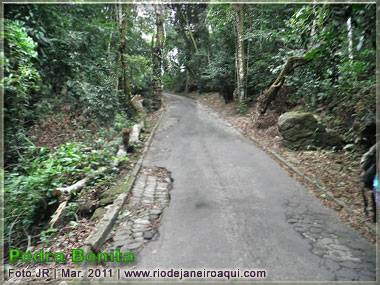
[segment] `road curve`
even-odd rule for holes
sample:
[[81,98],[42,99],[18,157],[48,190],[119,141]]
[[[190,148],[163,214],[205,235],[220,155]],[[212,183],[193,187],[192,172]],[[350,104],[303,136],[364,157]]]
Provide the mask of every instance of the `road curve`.
[[293,179],[274,161],[265,153],[243,138],[236,130],[208,108],[197,102],[177,95],[165,94],[169,101],[169,105],[150,149],[144,162],[144,166],[150,167],[154,166],[163,167],[170,171],[174,180],[170,203],[162,216],[158,239],[148,243],[136,258],[137,269],[247,269],[263,269],[267,271],[267,280],[297,281],[376,280],[376,254],[375,247],[359,237],[357,233],[341,222],[334,211],[325,207],[302,186]]

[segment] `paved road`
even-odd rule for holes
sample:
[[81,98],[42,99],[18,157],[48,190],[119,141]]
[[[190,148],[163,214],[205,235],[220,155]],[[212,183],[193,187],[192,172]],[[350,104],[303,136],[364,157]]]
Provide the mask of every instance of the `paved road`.
[[262,151],[246,140],[232,127],[207,108],[195,101],[178,96],[166,94],[170,104],[158,130],[144,163],[148,167],[156,166],[166,168],[174,179],[169,207],[164,212],[157,239],[148,243],[136,258],[138,269],[167,269],[174,268],[197,269],[265,269],[269,280],[375,280],[375,248],[359,237],[357,233],[344,224],[340,222],[335,212],[326,208],[304,188],[294,180],[274,161]]

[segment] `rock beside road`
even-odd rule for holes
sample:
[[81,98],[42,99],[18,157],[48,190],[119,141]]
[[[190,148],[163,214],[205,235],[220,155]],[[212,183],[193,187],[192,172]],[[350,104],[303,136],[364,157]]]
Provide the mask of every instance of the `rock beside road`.
[[335,131],[327,131],[325,126],[321,122],[318,116],[309,112],[299,112],[287,112],[281,115],[278,120],[278,128],[280,133],[284,139],[286,145],[293,148],[302,149],[319,147],[326,148],[336,147],[340,149],[343,145],[343,140]]

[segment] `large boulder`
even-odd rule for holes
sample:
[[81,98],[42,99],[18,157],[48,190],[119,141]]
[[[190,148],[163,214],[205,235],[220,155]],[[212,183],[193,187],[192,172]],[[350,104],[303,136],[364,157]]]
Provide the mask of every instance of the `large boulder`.
[[278,128],[280,133],[284,139],[287,146],[299,149],[308,149],[318,147],[335,147],[339,148],[343,146],[343,141],[339,135],[332,131],[327,131],[325,126],[321,122],[321,121],[317,115],[307,112],[288,112],[281,115],[278,120]]

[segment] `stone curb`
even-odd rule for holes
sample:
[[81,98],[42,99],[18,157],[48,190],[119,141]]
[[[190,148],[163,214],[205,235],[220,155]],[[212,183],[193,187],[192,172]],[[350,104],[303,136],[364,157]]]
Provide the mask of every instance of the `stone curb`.
[[[256,144],[260,146],[263,150],[268,152],[274,156],[278,160],[288,168],[295,173],[300,177],[316,187],[318,191],[322,192],[331,200],[336,204],[340,206],[344,209],[347,214],[352,215],[353,213],[347,204],[340,200],[334,197],[334,195],[328,190],[321,186],[313,180],[308,177],[303,173],[295,167],[291,165],[283,158],[274,151],[263,144],[252,136],[249,136],[244,132],[234,127],[240,133],[244,136],[248,137],[252,141]],[[367,226],[372,232],[376,234],[376,226],[373,225],[365,221],[359,216],[355,216],[355,219],[359,220],[359,221]]]
[[128,182],[126,186],[126,191],[118,196],[113,203],[109,207],[106,213],[99,222],[97,226],[98,230],[92,234],[85,240],[83,250],[87,252],[91,251],[97,253],[105,241],[108,235],[111,231],[114,223],[121,209],[128,197],[129,193],[134,185],[137,176],[142,166],[143,160],[151,144],[156,131],[165,113],[165,110],[160,116],[160,117],[152,131],[147,142],[146,143],[140,158],[134,167],[129,177]]

